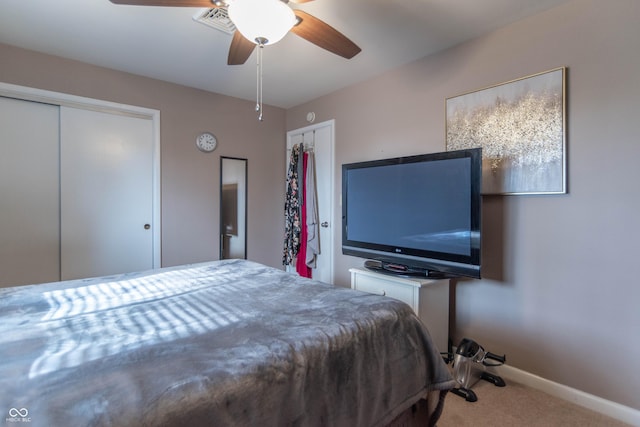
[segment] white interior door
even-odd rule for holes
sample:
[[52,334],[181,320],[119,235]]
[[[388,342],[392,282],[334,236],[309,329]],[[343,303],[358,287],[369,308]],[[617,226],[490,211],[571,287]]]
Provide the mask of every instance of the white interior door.
[[0,286],[6,286],[56,281],[60,278],[59,252],[59,107],[55,105],[0,97]]
[[330,120],[303,128],[287,132],[287,164],[292,145],[302,142],[308,147],[314,148],[318,203],[318,217],[320,225],[320,254],[317,259],[317,268],[312,270],[312,277],[323,282],[333,283],[333,251],[334,245],[333,240],[336,229],[333,220],[334,156],[334,121]]
[[153,124],[151,119],[66,107],[62,106],[60,114],[61,130],[61,234],[61,280],[98,276],[153,268]]

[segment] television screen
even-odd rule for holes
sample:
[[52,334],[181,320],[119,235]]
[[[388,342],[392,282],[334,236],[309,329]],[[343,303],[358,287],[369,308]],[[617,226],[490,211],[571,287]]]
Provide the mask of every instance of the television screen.
[[379,261],[379,265],[393,271],[418,274],[480,277],[480,212],[481,154],[480,149],[473,149],[347,164],[343,165],[343,253]]

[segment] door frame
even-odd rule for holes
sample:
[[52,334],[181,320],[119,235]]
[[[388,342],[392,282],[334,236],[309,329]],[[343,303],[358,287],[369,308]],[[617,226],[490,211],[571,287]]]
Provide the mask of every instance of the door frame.
[[[328,245],[330,249],[330,254],[328,258],[329,264],[329,275],[333,284],[334,280],[335,238],[336,229],[333,224],[336,224],[335,217],[335,205],[334,200],[336,191],[335,186],[335,119],[332,119],[289,131],[287,131],[286,138],[285,166],[288,166],[289,154],[293,145],[293,137],[314,131],[318,129],[328,127],[330,136],[330,146],[331,156],[329,176],[330,181],[329,186],[331,193],[329,196],[329,207],[331,226]],[[324,247],[328,246],[325,243]]]
[[101,100],[62,93],[29,87],[16,85],[0,82],[0,96],[23,100],[77,108],[146,119],[152,120],[153,136],[153,175],[152,179],[153,185],[152,193],[153,247],[153,268],[161,268],[161,188],[160,181],[161,177],[160,170],[161,163],[160,158],[160,111],[158,110]]

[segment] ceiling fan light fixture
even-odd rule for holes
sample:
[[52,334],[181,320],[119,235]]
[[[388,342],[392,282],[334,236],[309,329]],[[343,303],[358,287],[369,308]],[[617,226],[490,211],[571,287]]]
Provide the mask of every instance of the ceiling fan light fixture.
[[281,40],[296,23],[296,18],[292,9],[283,2],[279,0],[235,0],[229,3],[228,10],[229,16],[237,28],[246,39],[257,44],[262,44],[266,45],[273,44]]

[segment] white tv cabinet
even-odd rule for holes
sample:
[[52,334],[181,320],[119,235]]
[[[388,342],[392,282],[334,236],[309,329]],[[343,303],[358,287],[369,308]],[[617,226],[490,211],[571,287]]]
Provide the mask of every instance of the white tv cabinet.
[[407,303],[414,311],[429,331],[434,343],[441,353],[446,353],[448,349],[449,335],[449,279],[438,279],[399,277],[375,272],[360,268],[351,268],[351,288],[375,294],[388,296]]

